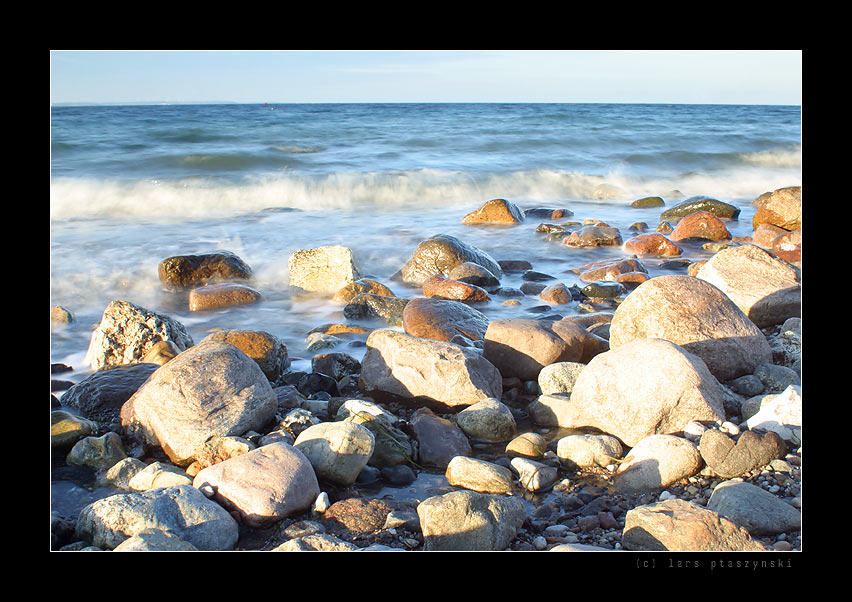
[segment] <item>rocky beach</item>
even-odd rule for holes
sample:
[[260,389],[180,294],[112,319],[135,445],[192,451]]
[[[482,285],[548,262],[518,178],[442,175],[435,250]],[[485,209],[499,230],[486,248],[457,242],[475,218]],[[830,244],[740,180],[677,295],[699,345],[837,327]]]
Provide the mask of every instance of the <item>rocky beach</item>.
[[[798,552],[802,550],[801,336],[802,187],[788,186],[760,193],[746,206],[711,196],[643,196],[620,208],[623,224],[570,202],[546,207],[494,197],[446,222],[447,229],[400,250],[407,258],[391,269],[317,229],[314,244],[284,256],[290,296],[300,303],[334,307],[332,322],[305,320],[284,337],[262,326],[276,297],[239,249],[162,254],[149,298],[165,299],[156,309],[116,296],[92,327],[83,367],[51,363],[51,551],[402,551]],[[51,306],[52,337],[78,323],[74,306]],[[185,316],[219,316],[218,326],[202,331],[183,322]],[[531,252],[498,241],[512,239],[522,229]],[[512,252],[499,257],[482,249],[481,240]],[[533,246],[559,259],[542,265]],[[228,325],[229,315],[253,317]]]

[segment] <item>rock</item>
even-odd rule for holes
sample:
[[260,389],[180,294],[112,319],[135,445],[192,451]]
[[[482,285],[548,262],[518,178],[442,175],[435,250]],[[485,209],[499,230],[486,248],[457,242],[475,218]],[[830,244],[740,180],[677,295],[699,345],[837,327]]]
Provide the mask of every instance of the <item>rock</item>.
[[552,466],[523,457],[516,457],[511,459],[510,464],[512,468],[518,475],[519,481],[522,487],[528,491],[533,492],[537,492],[544,491],[552,487],[558,477],[557,469]]
[[703,211],[698,211],[682,218],[678,223],[674,230],[670,235],[671,240],[678,241],[692,239],[703,239],[713,241],[729,240],[732,236],[722,221],[717,217],[711,213]]
[[461,430],[469,437],[476,440],[494,442],[505,442],[511,440],[516,435],[516,422],[510,409],[497,399],[489,398],[476,403],[464,409],[456,415],[456,421]]
[[528,410],[538,424],[568,428],[592,427],[616,437],[631,447],[650,434],[679,434],[690,420],[725,421],[721,387],[699,358],[673,343],[660,339],[640,339],[596,356],[579,375],[570,397],[540,396]]
[[455,423],[435,414],[427,408],[420,408],[413,414],[410,423],[411,429],[419,446],[419,463],[425,466],[430,466],[444,469],[455,456],[469,456],[471,452],[470,444],[464,433]]
[[478,209],[469,213],[462,218],[461,222],[468,225],[477,224],[516,224],[524,221],[525,217],[519,208],[513,203],[504,199],[493,199],[488,201]]
[[439,409],[454,411],[488,398],[499,398],[502,394],[502,379],[496,367],[475,351],[447,342],[421,338],[386,329],[380,329],[371,333],[367,340],[367,350],[362,361],[359,388],[362,392],[375,398],[395,399],[414,406],[427,405]]
[[642,257],[651,256],[680,256],[684,250],[681,247],[667,238],[662,234],[655,232],[656,233],[640,234],[628,240],[624,243],[624,250]]
[[662,212],[660,216],[660,220],[678,220],[694,213],[699,212],[707,212],[721,219],[733,220],[738,218],[740,209],[733,205],[702,195],[697,195],[689,198],[681,202]]
[[93,467],[96,470],[107,470],[127,456],[119,435],[113,432],[109,432],[99,437],[88,436],[78,440],[66,457],[67,464]]
[[756,376],[751,374],[749,375],[745,375],[727,383],[726,384],[737,393],[746,397],[752,397],[758,395],[764,391],[764,383]]
[[163,365],[179,354],[181,350],[171,341],[159,341],[150,348],[143,357],[140,363],[146,363],[155,364],[159,366]]
[[238,348],[250,358],[256,362],[270,382],[277,382],[290,365],[287,348],[278,338],[268,332],[256,330],[219,330],[208,335],[205,339],[216,340],[232,344]]
[[417,510],[420,520],[426,551],[500,551],[505,549],[517,534],[526,517],[523,504],[519,498],[492,494],[486,494],[470,491],[456,491],[428,498],[418,505]]
[[345,377],[359,374],[361,370],[361,365],[359,361],[352,356],[342,352],[333,352],[315,355],[311,360],[311,366],[312,372],[326,375],[338,382]]
[[706,281],[688,276],[675,275],[655,277],[642,284],[629,294],[614,312],[610,327],[609,346],[614,349],[637,339],[657,338],[668,340],[700,358],[715,377],[724,382],[752,373],[755,367],[770,361],[771,352],[766,338],[757,326],[720,290]]
[[193,289],[189,292],[188,303],[189,311],[209,311],[242,305],[248,305],[260,302],[263,298],[262,294],[256,290],[246,285],[230,283],[216,283]]
[[580,270],[579,279],[585,282],[606,281],[618,281],[621,277],[638,273],[647,274],[647,268],[637,259],[613,259],[595,262],[583,265],[578,268]]
[[802,213],[801,186],[795,186],[778,189],[770,193],[766,193],[757,198],[754,204],[758,204],[758,208],[752,220],[754,230],[761,224],[769,224],[790,231],[802,228]]
[[414,298],[406,306],[402,315],[402,324],[406,333],[413,336],[444,341],[451,341],[458,333],[474,341],[483,340],[490,320],[481,312],[459,301],[427,298]]
[[653,207],[664,206],[665,204],[662,198],[655,196],[651,196],[638,199],[632,202],[630,206],[633,207]]
[[548,286],[540,292],[540,298],[547,303],[558,305],[568,304],[574,301],[570,290],[562,283],[556,283]]
[[287,541],[272,549],[272,551],[318,551],[325,552],[348,551],[357,551],[359,548],[354,544],[342,540],[334,535],[324,533],[320,534],[310,535],[295,538]]
[[484,340],[484,358],[497,367],[503,377],[517,376],[523,380],[537,380],[539,372],[546,366],[558,362],[588,362],[593,355],[601,351],[600,342],[580,325],[568,320],[552,321],[510,318],[494,320],[489,323]]
[[753,535],[772,535],[801,529],[801,512],[791,505],[760,487],[747,482],[726,481],[716,486],[707,504],[707,508],[729,519]]
[[775,459],[783,458],[786,454],[786,446],[781,438],[775,433],[771,432],[761,435],[752,431],[746,431],[741,434],[738,439],[733,439],[719,429],[709,429],[701,435],[699,442],[700,454],[707,465],[714,473],[725,478],[737,477],[751,470],[763,467]]
[[267,379],[256,362],[233,345],[209,339],[182,353],[153,373],[149,379],[121,408],[121,422],[128,436],[147,445],[160,446],[175,465],[186,466],[193,462],[196,451],[212,436],[241,435],[247,431],[259,429],[272,419],[277,409],[277,400]]
[[750,430],[756,430],[769,431],[775,433],[792,446],[797,447],[801,445],[802,410],[801,388],[790,384],[784,391],[767,402],[761,404],[758,412],[747,419],[747,425]]
[[697,278],[712,284],[723,292],[760,328],[783,323],[786,319],[801,316],[801,270],[755,245],[743,245],[721,251],[708,260],[697,273]]
[[127,457],[116,463],[105,472],[100,475],[96,482],[97,486],[110,487],[122,490],[131,490],[130,484],[133,478],[141,471],[145,469],[147,465],[137,458]]
[[158,276],[165,289],[174,292],[180,291],[190,288],[220,282],[239,280],[249,280],[252,276],[252,271],[248,264],[235,254],[227,250],[208,253],[172,256],[161,261],[158,267]]
[[362,426],[370,431],[375,439],[374,449],[368,463],[371,467],[388,468],[412,461],[415,455],[415,449],[406,433],[397,427],[398,418],[380,406],[371,402],[357,399],[351,399],[344,402],[336,414],[336,419],[349,421]]
[[602,434],[597,435],[589,434],[570,435],[560,438],[557,442],[556,455],[570,467],[585,469],[596,467],[605,467],[612,464],[622,456],[623,450],[621,443],[613,436]]
[[543,367],[539,373],[537,381],[541,395],[570,394],[579,375],[586,365],[580,362],[557,362]]
[[620,465],[616,474],[615,483],[617,490],[629,493],[640,493],[666,488],[685,478],[695,475],[700,471],[703,465],[702,457],[695,445],[686,439],[671,435],[653,435],[643,439],[633,447]]
[[361,278],[347,284],[335,293],[333,300],[339,302],[348,303],[360,294],[367,293],[379,295],[387,297],[395,297],[394,293],[386,286],[375,280],[367,278]]
[[349,283],[360,279],[361,275],[350,248],[337,245],[296,251],[288,257],[289,279],[290,286],[303,291],[335,294]]
[[264,446],[203,469],[194,477],[193,486],[200,489],[209,485],[215,491],[214,500],[230,510],[237,512],[243,524],[256,528],[264,527],[274,522],[309,509],[320,492],[316,474],[308,458],[297,447],[281,442]]
[[503,494],[510,493],[514,487],[514,481],[511,471],[506,467],[482,460],[463,456],[455,456],[447,466],[445,476],[450,485],[482,493]]
[[344,316],[350,320],[380,320],[390,325],[401,325],[403,312],[410,300],[394,297],[390,297],[368,293],[363,293],[358,295],[347,304],[343,310]]
[[526,457],[532,459],[540,458],[547,450],[547,442],[539,433],[529,432],[520,435],[511,440],[507,445],[505,449],[506,455],[510,457]]
[[480,287],[492,287],[499,286],[499,281],[498,276],[486,268],[474,262],[466,261],[452,268],[449,273],[449,278],[455,280]]
[[138,363],[155,344],[164,340],[171,341],[182,351],[192,346],[194,342],[181,323],[168,316],[162,315],[125,301],[112,301],[105,310],[98,327],[92,335],[85,359],[95,371],[108,366]]
[[583,287],[580,292],[587,298],[598,298],[609,299],[623,295],[626,291],[625,287],[620,282],[604,281],[592,282]]
[[736,525],[733,521],[695,503],[677,499],[671,499],[634,508],[626,513],[622,542],[625,549],[635,551],[765,551],[765,547],[751,537],[748,531]]
[[153,462],[135,473],[133,477],[127,483],[127,488],[133,491],[145,491],[156,488],[183,485],[193,485],[193,479],[184,470],[179,467],[160,462]]
[[757,245],[771,251],[774,248],[776,239],[785,234],[791,234],[787,230],[767,223],[763,223],[755,227],[752,237],[752,242]]
[[72,312],[66,308],[58,305],[50,307],[50,317],[51,329],[54,330],[75,322],[75,318]]
[[366,535],[371,535],[383,529],[389,514],[396,509],[394,503],[379,499],[350,498],[334,502],[323,515],[323,524],[330,533],[344,538],[348,540],[359,538]]
[[208,499],[197,489],[186,484],[174,487],[160,488],[138,493],[119,494],[100,499],[86,506],[81,510],[76,527],[76,536],[102,549],[113,549],[134,535],[150,529],[157,529],[171,534],[203,551],[226,551],[234,549],[240,532],[237,523],[223,507]]
[[567,246],[576,247],[618,246],[622,244],[622,238],[617,228],[590,225],[582,227],[578,230],[573,232],[562,240],[562,244]]
[[559,544],[549,549],[550,552],[612,552],[613,550],[606,548],[589,544],[573,543],[566,543],[562,544]]
[[551,208],[544,208],[538,207],[525,210],[523,215],[528,218],[531,217],[551,219],[567,218],[573,216],[573,212],[564,208],[559,208],[555,209]]
[[480,265],[497,277],[502,276],[502,271],[498,263],[486,253],[451,236],[442,234],[434,236],[421,242],[417,247],[410,258],[400,270],[399,275],[404,282],[420,285],[427,279],[435,274],[452,278],[449,273],[459,264],[469,261]]
[[454,300],[466,303],[477,303],[490,301],[490,297],[486,291],[480,287],[472,284],[455,280],[439,275],[434,275],[427,279],[423,282],[422,289],[424,296],[431,298]]
[[249,452],[257,447],[253,442],[241,437],[214,435],[204,442],[195,452],[194,461],[187,467],[185,472],[194,478],[202,469]]
[[[794,370],[785,366],[770,364],[764,364],[757,367],[754,372],[754,377],[758,378],[764,388],[768,392],[782,392],[789,386],[801,386],[801,378],[798,373]],[[761,393],[763,389],[753,394],[754,395]]]
[[309,427],[299,434],[293,447],[304,454],[310,462],[319,478],[338,485],[348,486],[354,483],[362,469],[366,466],[372,455],[375,445],[375,437],[369,429],[353,422],[324,422]]
[[139,363],[112,367],[96,371],[67,390],[62,397],[62,404],[78,412],[85,417],[103,424],[110,424],[118,420],[121,407],[141,386],[158,367],[158,365],[149,363]]
[[170,532],[157,529],[149,529],[138,533],[127,539],[116,547],[113,551],[126,552],[145,552],[149,551],[160,552],[199,551],[194,545],[176,536]]

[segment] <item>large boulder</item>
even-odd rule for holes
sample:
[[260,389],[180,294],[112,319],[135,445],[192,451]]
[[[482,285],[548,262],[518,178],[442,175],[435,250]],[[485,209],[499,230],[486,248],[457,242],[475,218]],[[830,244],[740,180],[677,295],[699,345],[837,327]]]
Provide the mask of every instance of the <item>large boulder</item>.
[[464,216],[461,220],[463,224],[513,224],[523,222],[525,218],[524,213],[513,203],[504,199],[492,199],[483,204],[480,208]]
[[335,245],[295,251],[288,257],[289,281],[290,286],[305,291],[335,294],[342,288],[351,282],[359,280],[361,276],[359,269],[351,250],[346,247]]
[[450,341],[456,336],[460,334],[471,340],[482,340],[488,327],[489,319],[479,311],[459,301],[427,298],[416,298],[410,300],[406,305],[402,315],[403,325],[405,332],[413,336],[446,341]]
[[753,229],[757,229],[760,224],[770,224],[791,232],[802,227],[802,211],[801,186],[795,186],[778,189],[762,195],[756,199],[755,204],[759,206],[752,220]]
[[723,383],[753,372],[758,365],[771,362],[771,350],[764,334],[720,289],[705,281],[689,275],[658,276],[644,282],[625,298],[615,311],[610,326],[609,347],[616,348],[637,339],[659,338],[670,341],[701,358],[714,376]]
[[704,552],[721,551],[729,552],[742,551],[765,551],[765,547],[753,539],[748,531],[722,515],[692,502],[676,499],[671,499],[634,508],[626,513],[622,540],[624,549],[634,551],[700,551]]
[[252,527],[263,527],[286,517],[309,509],[320,492],[319,485],[313,467],[302,452],[285,442],[266,445],[201,470],[195,477],[192,485],[200,490],[209,485],[215,492],[213,499],[225,507],[238,513],[243,523]]
[[758,486],[747,482],[727,481],[716,486],[707,504],[708,509],[728,518],[754,535],[772,535],[801,529],[801,512],[792,505]]
[[490,322],[485,334],[483,356],[499,370],[503,377],[517,377],[523,380],[537,380],[539,373],[545,366],[559,362],[587,362],[597,353],[603,350],[606,343],[575,322],[568,320],[553,321],[515,318],[494,320]]
[[496,494],[488,494],[465,490],[461,490],[428,498],[418,505],[417,510],[425,543],[425,549],[429,551],[500,551],[505,549],[517,534],[527,516],[522,501],[516,496],[507,496]]
[[704,211],[700,211],[686,216],[680,220],[674,230],[670,235],[672,240],[677,241],[692,239],[701,239],[713,241],[729,240],[731,235],[723,221],[711,213]]
[[671,435],[657,434],[644,438],[630,450],[626,457],[619,465],[615,480],[616,489],[623,492],[635,493],[653,491],[668,487],[681,480],[692,476],[699,472],[703,465],[702,457],[697,447],[687,439]]
[[92,334],[86,357],[93,370],[97,370],[106,367],[140,362],[152,347],[162,341],[172,341],[179,350],[185,350],[194,344],[193,340],[181,323],[173,318],[147,309],[126,301],[117,300],[109,303],[96,330]]
[[691,420],[721,422],[725,419],[722,388],[699,358],[673,343],[660,339],[639,339],[596,356],[579,375],[570,396],[541,396],[529,409],[538,424],[568,428],[592,427],[616,437],[631,447],[647,436],[658,434],[680,434]]
[[499,278],[502,274],[502,270],[497,262],[487,253],[452,236],[440,234],[422,241],[416,248],[412,255],[400,270],[398,275],[404,282],[418,285],[422,285],[427,279],[436,274],[450,278],[450,274],[454,268],[463,263],[470,262],[480,265]]
[[784,323],[788,318],[801,316],[801,269],[755,245],[743,245],[719,251],[698,270],[696,277],[712,284],[724,293],[760,328]]
[[137,534],[152,529],[157,529],[171,534],[203,551],[232,551],[239,537],[239,527],[233,517],[219,504],[206,498],[199,490],[188,484],[170,487],[153,489],[145,492],[113,495],[93,502],[81,510],[76,526],[77,537],[103,549],[113,549]]
[[220,282],[239,280],[249,280],[252,276],[252,271],[249,265],[234,253],[227,251],[217,251],[208,253],[171,256],[163,260],[158,267],[158,276],[164,288],[170,291],[179,291],[189,288]]
[[256,362],[233,345],[221,341],[205,340],[179,355],[153,373],[149,379],[121,408],[121,422],[129,436],[148,445],[159,446],[176,465],[186,466],[193,462],[196,451],[212,436],[238,436],[250,430],[259,430],[274,417],[277,407],[277,399],[268,380]]
[[425,405],[437,410],[455,411],[487,398],[499,398],[502,394],[502,378],[496,367],[475,351],[447,342],[421,338],[389,329],[380,329],[372,332],[366,342],[367,350],[361,363],[359,389],[364,393],[378,399],[394,399],[416,406]]

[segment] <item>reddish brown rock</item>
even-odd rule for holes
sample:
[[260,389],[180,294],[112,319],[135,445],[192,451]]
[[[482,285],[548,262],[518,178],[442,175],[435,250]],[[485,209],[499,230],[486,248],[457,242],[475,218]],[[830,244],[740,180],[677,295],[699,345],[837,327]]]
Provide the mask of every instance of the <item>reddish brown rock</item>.
[[184,290],[192,287],[225,281],[240,280],[246,280],[252,278],[252,270],[243,260],[233,253],[225,251],[192,255],[182,255],[170,257],[162,261],[158,267],[158,275],[161,282],[167,290]]
[[753,229],[757,229],[760,224],[766,223],[791,231],[802,228],[802,211],[801,186],[778,189],[770,193],[766,193],[757,198],[754,203],[759,206],[752,220]]
[[647,270],[641,262],[635,259],[616,259],[590,263],[580,267],[581,272],[578,277],[585,282],[602,281],[619,281],[619,277],[626,274],[642,273],[647,274]]
[[348,303],[361,293],[368,293],[391,297],[395,296],[393,292],[386,286],[372,279],[363,278],[358,280],[350,282],[343,287],[334,295],[333,300],[339,302]]
[[482,340],[487,329],[489,320],[484,314],[461,302],[451,300],[427,298],[415,298],[408,302],[402,314],[403,327],[406,333],[416,337],[447,341],[460,334],[472,340]]
[[490,301],[490,297],[485,290],[478,286],[439,275],[435,275],[424,281],[422,289],[424,296],[432,298],[454,300],[467,303],[485,302]]
[[686,216],[680,220],[674,230],[670,235],[671,239],[677,241],[693,238],[704,239],[714,241],[727,240],[731,238],[731,235],[723,222],[716,216],[708,212],[701,211]]
[[661,234],[657,233],[639,235],[629,240],[624,243],[625,250],[636,254],[640,256],[678,256],[682,254],[682,248]]
[[523,212],[513,203],[504,199],[493,199],[488,201],[477,210],[467,214],[461,220],[463,224],[473,224],[494,223],[511,224],[523,222],[525,218]]
[[772,249],[774,241],[780,236],[788,232],[782,228],[766,223],[760,224],[755,229],[752,238],[753,243],[766,249]]
[[257,363],[270,381],[276,381],[283,373],[290,364],[286,346],[273,335],[265,331],[245,330],[218,330],[204,338],[222,341],[234,345]]
[[239,305],[252,304],[262,300],[262,295],[256,290],[244,285],[228,283],[219,283],[201,287],[191,290],[189,294],[189,311],[197,311],[212,310]]
[[556,283],[546,287],[539,295],[541,299],[548,303],[559,305],[568,304],[572,302],[573,300],[571,293],[563,283]]

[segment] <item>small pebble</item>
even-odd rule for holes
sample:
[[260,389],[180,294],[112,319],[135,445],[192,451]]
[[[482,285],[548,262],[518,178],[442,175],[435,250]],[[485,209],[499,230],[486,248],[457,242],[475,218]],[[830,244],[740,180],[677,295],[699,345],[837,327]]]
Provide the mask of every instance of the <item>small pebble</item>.
[[532,543],[536,550],[544,550],[547,546],[547,542],[546,538],[542,536],[539,536],[534,539]]

